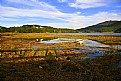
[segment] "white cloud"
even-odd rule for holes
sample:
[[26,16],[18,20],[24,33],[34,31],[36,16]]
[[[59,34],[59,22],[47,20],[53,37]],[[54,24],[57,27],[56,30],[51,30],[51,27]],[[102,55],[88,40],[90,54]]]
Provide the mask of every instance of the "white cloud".
[[58,0],[58,2],[67,2],[69,0]]
[[81,14],[81,12],[76,12],[76,14]]
[[73,3],[68,4],[70,5],[70,7],[80,8],[83,9],[96,7],[105,6],[105,4],[101,3],[89,4],[83,4]]
[[77,29],[86,27],[92,25],[102,22],[110,20],[121,20],[121,13],[114,13],[104,12],[100,12],[98,13],[97,13],[93,15],[88,16],[78,15],[73,15],[73,16],[69,18],[67,23],[57,23],[59,22],[55,23],[57,22],[53,23],[49,23],[49,25],[56,27],[64,28]]
[[[55,11],[48,10],[34,9],[29,10],[31,9],[21,9],[10,7],[8,7],[0,6],[0,11],[1,9],[0,16],[11,17],[36,17],[41,18],[39,17],[53,19],[57,19],[65,21],[68,21],[69,18],[75,15],[78,15],[76,13],[74,14],[69,14],[63,13],[56,9],[55,10]],[[44,6],[47,7],[48,9],[48,6]]]
[[105,0],[76,0],[76,3],[95,3],[100,2]]
[[[121,20],[121,13],[117,13],[101,12],[97,13],[93,15],[87,16],[85,16],[81,14],[78,14],[82,12],[79,12],[71,14],[63,13],[59,11],[55,12],[50,11],[38,10],[36,9],[32,10],[26,9],[22,10],[24,9],[19,9],[10,7],[6,7],[0,6],[1,11],[0,13],[0,17],[9,17],[9,21],[11,17],[12,20],[17,20],[14,18],[19,17],[21,17],[19,18],[24,17],[28,18],[30,17],[29,21],[28,19],[29,22],[31,18],[32,16],[32,21],[34,21],[35,19],[35,21],[39,19],[39,18],[43,18],[56,19],[63,21],[66,21],[66,23],[62,23],[58,24],[59,23],[59,22],[52,23],[48,25],[50,25],[58,27],[65,27],[63,28],[67,27],[76,29],[79,28],[88,26],[94,24],[108,20]],[[4,20],[6,21],[6,19],[1,19]],[[34,20],[33,19],[34,16]],[[56,23],[57,23],[56,25],[55,23]],[[41,21],[40,22],[41,24]]]
[[17,19],[15,18],[10,18],[4,17],[0,17],[0,20],[3,21],[17,21]]
[[[11,7],[7,6],[9,7],[0,6],[0,11],[1,9],[0,16],[3,16],[10,17],[8,16],[13,17],[19,17],[17,16],[23,17],[21,16],[28,17],[40,17],[44,18],[57,19],[65,21],[67,21],[67,18],[72,16],[74,14],[68,14],[60,12],[56,7],[49,4],[45,2],[42,2],[38,0],[7,0],[8,2],[12,2],[18,4],[19,7],[20,3],[22,5],[18,8]],[[25,8],[27,9],[19,8],[23,5],[30,6],[32,6],[32,9],[31,9],[28,7]]]
[[[34,9],[38,9],[48,11],[54,11],[52,12],[58,11],[55,6],[52,6],[47,3],[39,1],[40,0],[7,0],[8,2],[12,2],[17,4],[20,5],[21,3],[21,6],[18,7],[21,7],[23,5],[28,6],[30,6]],[[25,8],[32,9],[28,7],[27,7]]]
[[[0,11],[0,16],[13,17],[18,17],[18,16],[22,17],[26,16],[24,17],[37,17],[50,18],[56,18],[56,15],[61,14],[60,12],[47,11],[35,9],[29,10],[31,9],[19,9],[10,7],[6,7],[0,6],[1,12]],[[62,13],[62,15],[63,15],[63,14]]]
[[100,12],[98,14],[94,14],[92,17],[91,15],[91,19],[96,19],[97,22],[102,22],[108,20],[121,20],[121,13],[114,13],[104,12]]
[[92,25],[102,22],[110,20],[121,20],[121,13],[114,13],[104,12],[101,12],[97,13],[93,15],[87,16],[79,15],[73,16],[70,18],[69,19],[67,24],[66,22],[66,26],[69,27],[73,28],[74,29],[82,28]]
[[105,6],[107,4],[105,2],[107,1],[101,0],[75,0],[75,2],[73,3],[69,3],[69,6],[72,7],[79,8],[83,9],[96,7]]
[[[35,23],[33,22],[37,20],[38,20],[42,18],[55,19],[63,21],[65,23],[54,22],[54,24],[52,20],[52,23],[47,23],[43,25],[49,25],[57,27],[67,28],[71,28],[75,29],[84,27],[95,24],[108,20],[121,20],[121,13],[101,12],[91,15],[88,16],[81,14],[83,12],[78,12],[70,14],[68,13],[64,13],[60,11],[55,7],[46,3],[38,1],[39,0],[29,0],[31,1],[27,3],[21,1],[29,1],[27,0],[7,0],[16,3],[20,3],[26,5],[31,5],[35,7],[36,7],[38,8],[30,9],[25,9],[9,7],[1,6],[0,7],[1,12],[0,13],[0,18],[2,18],[2,21],[6,21],[8,19],[10,21],[17,21],[17,20],[19,21],[17,17],[21,18],[21,20],[25,21],[29,21],[27,22],[22,24],[30,24],[28,23],[33,24],[29,22],[32,22],[35,24],[39,24],[39,23]],[[84,0],[83,4],[90,4],[99,2],[99,0],[93,0],[91,3],[91,1]],[[22,19],[22,17],[27,17],[25,18],[29,20]],[[79,0],[75,0],[78,1],[79,4]],[[88,7],[84,7],[82,8],[86,8]],[[32,3],[30,2],[34,2],[35,3]],[[9,24],[9,25],[13,25],[12,24]],[[4,22],[3,25],[5,25]],[[88,8],[90,7],[89,5]],[[40,22],[41,25],[41,20]],[[17,24],[13,24],[14,25],[15,25]],[[39,9],[38,7],[39,5]]]

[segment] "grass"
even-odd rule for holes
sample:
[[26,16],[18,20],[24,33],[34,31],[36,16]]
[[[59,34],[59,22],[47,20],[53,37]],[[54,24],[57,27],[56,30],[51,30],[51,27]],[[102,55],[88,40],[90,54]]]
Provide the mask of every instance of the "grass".
[[[76,62],[68,61],[57,60],[53,58],[48,59],[48,57],[46,60],[36,61],[32,59],[28,61],[23,62],[21,61],[18,63],[13,62],[9,63],[0,63],[0,80],[10,81],[58,81],[56,80],[61,81],[120,81],[121,79],[121,69],[116,69],[110,66],[110,63],[113,64],[111,60],[108,59],[116,59],[115,58],[111,56],[106,56],[108,57],[104,57],[93,60],[92,61],[90,64],[86,64],[80,61]],[[113,60],[113,62],[117,62],[114,60]]]
[[58,33],[3,33],[1,34],[4,39],[6,38],[9,39],[28,39],[41,38],[45,40],[57,38],[73,38],[88,39],[94,40],[107,44],[121,44],[121,37],[119,36],[87,36],[85,35],[81,36],[75,35],[77,36],[69,35],[63,35],[60,33],[56,34]]
[[[117,57],[110,55],[108,55],[104,57],[99,57],[95,59],[90,59],[88,58],[82,61],[77,61],[67,60],[68,55],[72,57],[77,57],[81,58],[81,55],[87,54],[85,53],[72,53],[71,51],[75,49],[76,49],[77,46],[79,50],[83,49],[83,46],[75,43],[63,43],[59,44],[55,44],[55,46],[53,47],[60,48],[68,48],[69,46],[69,49],[63,50],[57,50],[56,52],[57,54],[66,55],[62,58],[56,58],[54,55],[55,51],[53,50],[48,50],[48,56],[41,58],[36,57],[38,58],[31,56],[35,54],[35,51],[28,52],[24,52],[27,54],[23,57],[19,57],[19,52],[17,52],[17,55],[13,56],[17,58],[13,58],[12,55],[15,54],[13,53],[10,54],[9,52],[5,54],[6,56],[5,58],[1,58],[0,56],[0,81],[58,81],[56,80],[61,81],[121,81],[121,69],[117,69],[116,66],[117,62],[121,59],[119,56]],[[29,49],[32,50],[31,46],[38,46],[40,50],[41,49],[50,49],[54,48],[50,45],[40,44],[35,44],[33,43],[37,40],[32,40],[38,38],[42,38],[45,40],[56,38],[72,38],[89,39],[94,40],[107,44],[120,45],[121,43],[121,37],[117,36],[68,36],[70,35],[65,36],[60,34],[58,35],[55,34],[57,33],[2,33],[1,42],[1,49],[4,50],[19,50],[19,48]],[[41,56],[45,56],[47,50],[43,51],[40,51],[36,52],[36,56],[41,55]],[[33,39],[31,40],[25,40],[27,39]]]

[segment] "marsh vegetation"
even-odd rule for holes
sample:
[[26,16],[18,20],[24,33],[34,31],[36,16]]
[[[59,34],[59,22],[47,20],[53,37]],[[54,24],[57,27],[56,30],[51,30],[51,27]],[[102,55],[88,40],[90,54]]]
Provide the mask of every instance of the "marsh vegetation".
[[[2,33],[0,43],[1,41],[0,56],[0,81],[4,80],[8,81],[12,80],[13,81],[18,81],[22,80],[27,81],[57,81],[55,80],[64,81],[114,81],[120,81],[121,79],[121,70],[120,66],[121,56],[121,46],[120,48],[121,42],[121,37],[119,36],[97,36],[77,35],[66,35],[54,33]],[[86,43],[82,44],[72,41],[70,42],[52,43],[49,44],[44,42],[44,43],[40,42],[35,39],[41,40],[39,39],[43,39],[43,41],[49,41],[55,39],[59,39],[57,38],[71,39],[81,39],[86,40]]]

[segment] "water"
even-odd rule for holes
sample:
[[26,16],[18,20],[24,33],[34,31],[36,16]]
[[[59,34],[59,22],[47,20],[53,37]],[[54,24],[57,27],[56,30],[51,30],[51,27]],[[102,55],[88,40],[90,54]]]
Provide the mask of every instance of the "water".
[[[53,44],[67,42],[76,42],[76,40],[80,40],[81,39],[76,39],[62,38],[57,38],[59,39],[55,39],[46,41],[36,42],[38,43],[49,44]],[[83,44],[84,46],[97,47],[109,47],[111,46],[100,43],[99,42],[86,39],[83,40]]]
[[117,68],[121,68],[121,61],[119,61]]
[[55,50],[64,50],[64,48],[55,48]]
[[[105,55],[103,51],[99,49],[98,50],[92,49],[94,50],[88,49],[83,49],[81,50],[74,50],[71,52],[76,52],[80,53],[78,52],[83,53],[88,53],[89,58],[95,58],[100,56],[104,56]],[[85,56],[81,57],[83,58],[87,57]],[[100,51],[100,52],[99,53],[99,51]]]
[[[84,41],[83,44],[85,47],[89,47],[86,49],[76,50],[76,49],[71,52],[75,52],[86,53],[88,53],[88,56],[91,58],[95,58],[100,56],[104,56],[105,55],[101,52],[106,51],[105,49],[110,47],[111,46],[100,43],[99,42],[86,39],[84,40],[82,41]],[[55,39],[46,41],[39,42],[37,43],[49,44],[53,44],[65,42],[75,42],[75,41],[80,39],[75,39],[61,38],[57,38],[59,39]],[[64,48],[54,48],[57,50],[64,50]],[[85,57],[84,55],[83,57]]]
[[[102,43],[96,41],[85,39],[83,41],[83,45],[88,47],[92,47],[103,48],[108,48],[121,49],[121,45],[106,45]],[[65,42],[76,42],[74,41],[79,40],[81,39],[76,39],[62,38],[58,38],[56,39],[44,41],[39,42],[35,42],[37,43],[50,44],[62,43]]]
[[86,39],[84,43],[85,46],[96,47],[103,47],[104,48],[105,47],[106,48],[111,46],[107,45],[106,45],[99,42]]
[[71,52],[79,52],[83,53],[88,52],[86,53],[91,53],[92,51],[88,49],[84,49],[80,50],[74,50]]
[[[82,35],[95,36],[121,36],[121,33],[61,33],[62,36],[63,35]],[[56,35],[60,35],[61,34],[56,34]]]
[[111,45],[112,48],[121,50],[121,45]]
[[39,47],[36,46],[32,46],[32,49],[35,50]]
[[95,58],[100,56],[104,56],[104,54],[102,53],[96,53],[92,54],[89,54],[89,58]]
[[[102,43],[96,41],[85,39],[83,41],[83,45],[85,45],[81,48],[85,47],[87,48],[76,50],[78,49],[73,50],[72,52],[84,53],[88,53],[87,56],[88,54],[89,58],[95,58],[101,56],[105,56],[103,55],[108,54],[109,50],[107,49],[112,48],[117,49],[121,49],[121,45],[116,46],[118,45],[111,45],[113,46],[107,45],[106,45]],[[36,42],[38,43],[49,44],[53,44],[53,45],[57,43],[68,42],[75,42],[75,41],[80,39],[76,39],[62,38],[59,38],[55,39],[46,41]],[[64,48],[54,48],[57,50],[64,50]],[[82,57],[85,58],[85,56]]]
[[76,40],[74,39],[62,38],[59,38],[55,39],[46,41],[36,42],[38,43],[49,44],[53,44],[66,42],[74,42]]

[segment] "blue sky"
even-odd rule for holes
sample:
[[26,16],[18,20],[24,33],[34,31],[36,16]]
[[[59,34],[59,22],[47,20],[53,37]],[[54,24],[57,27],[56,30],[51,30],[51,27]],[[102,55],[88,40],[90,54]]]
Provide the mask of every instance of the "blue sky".
[[121,0],[0,0],[0,25],[9,27],[10,26],[19,26],[25,24],[37,24],[42,25],[51,26],[59,28],[66,28],[75,29],[82,28],[95,24],[105,21],[110,20],[121,20]]

